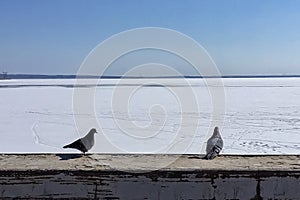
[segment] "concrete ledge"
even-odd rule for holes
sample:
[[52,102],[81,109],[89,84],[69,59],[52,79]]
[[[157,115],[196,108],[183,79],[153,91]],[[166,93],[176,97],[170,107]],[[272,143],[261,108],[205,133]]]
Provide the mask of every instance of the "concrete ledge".
[[300,199],[300,156],[221,156],[212,161],[202,160],[190,155],[104,155],[94,154],[85,156],[66,154],[59,154],[31,155],[0,155],[0,197],[23,198],[83,198],[106,199]]

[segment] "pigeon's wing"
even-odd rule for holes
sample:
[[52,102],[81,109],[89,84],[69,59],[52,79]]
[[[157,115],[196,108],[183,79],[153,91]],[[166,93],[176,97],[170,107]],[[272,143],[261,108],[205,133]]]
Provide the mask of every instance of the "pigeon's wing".
[[214,146],[213,145],[208,153],[207,151],[206,157],[205,155],[204,159],[208,159],[209,160],[214,159],[218,154],[219,156],[219,154],[223,147],[223,141],[220,137],[216,142]]
[[215,146],[217,146],[222,149],[224,144],[223,145],[223,140],[224,139],[220,138],[219,139],[217,142]]
[[62,148],[73,148],[79,150],[83,152],[87,152],[87,150],[85,146],[82,142],[81,139],[79,139],[74,142],[68,145],[66,145]]
[[221,150],[222,149],[220,149],[216,147],[215,147],[208,153],[207,153],[205,157],[204,158],[204,159],[211,160],[218,156]]
[[212,137],[207,141],[206,152],[206,153],[210,152],[214,146],[218,143],[219,139],[220,138]]

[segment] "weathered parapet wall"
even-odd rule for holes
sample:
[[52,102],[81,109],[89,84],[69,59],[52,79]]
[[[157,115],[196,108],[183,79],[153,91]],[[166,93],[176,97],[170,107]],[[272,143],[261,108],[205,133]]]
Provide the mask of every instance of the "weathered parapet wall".
[[222,156],[212,161],[203,160],[187,155],[179,157],[175,155],[100,155],[95,154],[82,157],[75,155],[0,155],[0,197],[31,198],[73,198],[108,199],[197,199],[300,199],[300,156]]

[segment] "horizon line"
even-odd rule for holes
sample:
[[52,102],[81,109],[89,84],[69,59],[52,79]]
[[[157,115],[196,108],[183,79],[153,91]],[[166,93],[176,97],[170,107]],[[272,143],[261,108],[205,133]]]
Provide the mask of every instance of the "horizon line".
[[122,78],[129,79],[145,79],[150,78],[148,79],[155,78],[281,78],[279,77],[286,78],[295,78],[300,77],[300,74],[290,75],[282,75],[276,74],[274,75],[270,74],[264,75],[266,74],[252,75],[232,75],[210,76],[193,75],[171,76],[133,76],[111,75],[98,76],[94,75],[80,75],[78,76],[74,74],[8,74],[4,77],[6,78],[1,77],[2,74],[0,74],[0,79],[53,79],[77,79],[75,78],[85,79],[83,78],[90,79],[100,78],[107,79],[118,79]]

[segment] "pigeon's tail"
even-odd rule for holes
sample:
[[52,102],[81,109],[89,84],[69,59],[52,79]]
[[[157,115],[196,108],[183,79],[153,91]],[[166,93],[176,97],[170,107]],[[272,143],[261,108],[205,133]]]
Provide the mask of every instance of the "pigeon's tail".
[[70,144],[63,146],[63,148],[71,148],[79,150],[84,153],[88,151],[88,150],[80,139],[79,139],[74,142]]
[[72,148],[70,143],[69,145],[66,145],[62,147],[64,148]]
[[63,146],[63,148],[76,148],[74,149],[82,148],[79,142],[75,141],[77,142],[74,142],[70,144]]
[[218,146],[214,146],[211,150],[212,151],[208,152],[204,158],[204,159],[209,160],[211,160],[218,156],[220,152],[222,149],[222,148]]

